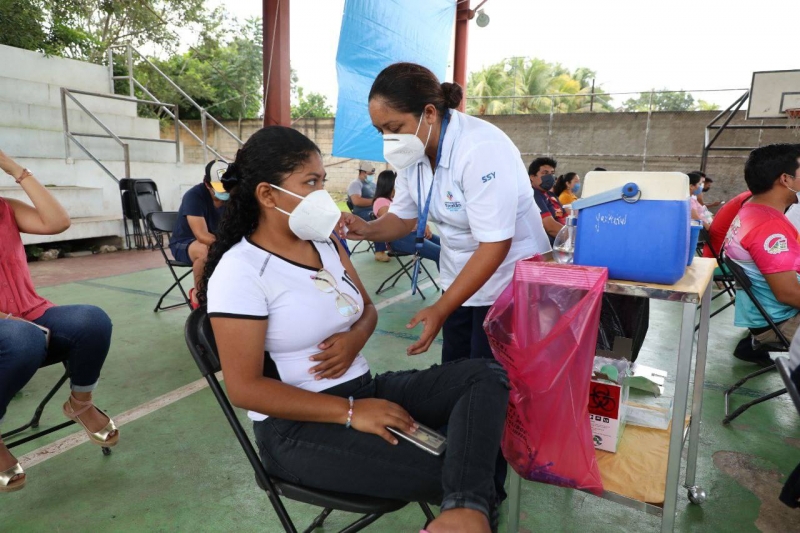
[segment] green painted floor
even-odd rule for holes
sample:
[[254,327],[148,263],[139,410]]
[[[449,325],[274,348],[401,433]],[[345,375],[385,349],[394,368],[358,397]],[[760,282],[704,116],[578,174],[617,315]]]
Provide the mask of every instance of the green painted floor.
[[[85,443],[27,469],[28,485],[22,492],[0,495],[0,531],[282,531],[264,493],[256,488],[253,474],[209,389],[204,389],[121,427],[121,441],[110,457],[103,457],[98,447]],[[697,481],[710,493],[702,508],[688,504],[684,490],[680,490],[676,530],[704,532],[755,531],[800,531],[800,510],[790,510],[778,502],[777,495],[787,474],[800,462],[800,419],[786,396],[753,408],[727,428],[721,425],[724,387],[754,369],[729,355],[744,332],[732,325],[732,308],[712,319]],[[106,309],[114,323],[113,343],[96,398],[99,405],[115,416],[201,378],[182,340],[186,308],[155,314],[151,311],[161,291],[169,285],[170,275],[165,268],[48,287],[40,292],[58,304],[91,303]],[[521,527],[526,531],[658,531],[659,519],[582,493],[535,483],[523,483]],[[428,366],[440,359],[441,343],[434,344],[429,354],[409,359],[404,352],[414,335],[405,329],[406,320],[425,304],[416,296],[397,301],[381,311],[378,329],[364,351],[375,372]],[[653,302],[649,335],[639,360],[673,373],[681,309],[676,304]],[[59,375],[57,367],[42,369],[11,405],[3,429],[20,426]],[[375,523],[367,531],[384,532],[418,531],[422,523],[418,508],[412,505]],[[376,263],[367,252],[353,257],[366,286],[373,291],[395,266]],[[739,401],[782,387],[778,375],[761,377],[735,397]],[[12,450],[18,457],[75,432],[74,426]],[[317,513],[309,506],[288,502],[287,507],[301,531]],[[67,394],[64,389],[46,410],[43,427],[61,422],[60,406]],[[337,531],[354,517],[335,512],[320,531]],[[400,294],[410,287],[405,280],[375,302]],[[505,512],[500,530],[505,531]]]

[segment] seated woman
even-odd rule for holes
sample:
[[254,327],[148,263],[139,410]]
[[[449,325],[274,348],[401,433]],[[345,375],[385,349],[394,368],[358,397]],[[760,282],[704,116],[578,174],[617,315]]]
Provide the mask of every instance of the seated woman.
[[578,200],[577,194],[580,190],[580,178],[576,172],[569,172],[558,177],[553,187],[553,193],[558,199],[559,203],[563,206],[571,205],[574,202]]
[[[387,213],[392,201],[394,194],[394,187],[397,174],[391,170],[385,170],[379,174],[377,182],[375,196],[373,202],[373,211],[376,218],[379,218]],[[436,263],[437,269],[439,268],[440,248],[440,240],[438,235],[433,235],[430,229],[426,224],[425,231],[425,239],[421,253],[422,258],[431,260]],[[416,251],[415,243],[416,239],[416,232],[412,233],[401,239],[396,240],[389,243],[390,248],[395,251],[408,254],[414,254]]]
[[[377,325],[377,311],[345,252],[331,233],[342,215],[323,187],[326,174],[318,146],[291,127],[269,126],[251,135],[221,180],[232,196],[208,259],[205,276],[207,304],[229,395],[233,405],[248,409],[263,462],[270,475],[319,489],[441,504],[442,514],[429,525],[429,531],[487,532],[497,516],[497,488],[493,480],[507,406],[508,380],[502,368],[493,360],[463,360],[429,369],[394,372],[373,376],[361,352]],[[435,429],[447,425],[447,449],[441,457],[433,455],[392,434],[387,428],[413,432],[418,422]]]
[[[0,151],[0,168],[19,184],[32,202],[33,207],[17,200],[0,198],[0,310],[0,421],[4,416],[11,399],[31,379],[50,351],[65,355],[70,369],[71,394],[63,407],[64,415],[80,423],[93,443],[106,447],[115,446],[120,435],[113,422],[92,404],[92,395],[109,349],[112,326],[109,317],[99,308],[86,305],[56,306],[38,295],[33,286],[20,233],[47,235],[62,233],[70,226],[70,219],[65,210],[50,193],[31,173]],[[26,481],[24,471],[0,439],[0,492],[11,492],[23,488]]]
[[690,186],[689,188],[690,194],[691,214],[691,218],[702,222],[704,229],[709,230],[713,221],[713,216],[706,206],[699,203],[697,196],[702,193],[703,189],[704,181],[703,177],[699,173],[691,172],[688,174]]

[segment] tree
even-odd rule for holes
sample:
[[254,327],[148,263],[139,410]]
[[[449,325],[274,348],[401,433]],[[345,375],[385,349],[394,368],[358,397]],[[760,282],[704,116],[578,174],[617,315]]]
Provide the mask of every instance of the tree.
[[302,87],[297,88],[298,101],[297,105],[291,105],[291,118],[295,120],[302,118],[327,118],[335,116],[332,110],[327,103],[327,99],[324,95],[314,92],[309,93],[306,97]]
[[596,87],[593,97],[591,93],[592,80],[595,76],[594,71],[586,68],[579,68],[572,72],[559,64],[553,64],[537,58],[522,58],[517,57],[507,59],[470,74],[467,90],[468,98],[467,109],[469,113],[479,115],[542,113],[557,112],[612,111],[608,96],[604,96],[602,88]]
[[698,100],[697,107],[696,105],[696,110],[705,111],[710,111],[719,110],[720,106],[716,103],[708,102],[704,100]]
[[691,94],[681,91],[676,92],[640,93],[639,97],[629,99],[623,103],[622,110],[630,112],[645,112],[649,110],[656,111],[688,111],[695,110],[694,99]]
[[154,44],[168,51],[174,51],[181,40],[175,29],[187,28],[197,25],[201,26],[200,33],[220,19],[224,12],[221,7],[210,13],[205,7],[205,0],[3,0],[0,6],[0,20],[3,30],[0,34],[0,43],[71,58],[101,63],[109,47],[129,42],[138,47],[145,44]]

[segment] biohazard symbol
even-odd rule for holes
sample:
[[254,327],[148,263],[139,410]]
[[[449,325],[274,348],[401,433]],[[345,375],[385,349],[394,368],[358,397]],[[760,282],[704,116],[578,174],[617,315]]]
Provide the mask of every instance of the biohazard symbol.
[[598,435],[594,435],[593,438],[594,444],[595,446],[599,446],[602,445],[602,437]]
[[610,394],[610,389],[607,387],[595,385],[590,395],[590,399],[589,408],[610,413],[615,411],[617,404],[615,399]]

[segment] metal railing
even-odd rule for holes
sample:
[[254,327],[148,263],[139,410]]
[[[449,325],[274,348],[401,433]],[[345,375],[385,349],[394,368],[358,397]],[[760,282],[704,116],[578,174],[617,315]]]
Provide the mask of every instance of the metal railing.
[[[108,66],[110,73],[110,89],[113,94],[115,90],[115,81],[127,79],[130,98],[134,98],[136,88],[153,100],[143,102],[162,104],[159,100],[141,83],[134,77],[134,53],[143,62],[149,66],[186,100],[191,106],[198,110],[201,122],[202,138],[197,135],[183,122],[177,116],[177,107],[175,107],[176,113],[172,114],[166,106],[161,107],[164,113],[175,120],[175,128],[177,133],[180,127],[199,143],[203,147],[205,161],[209,161],[208,152],[212,152],[218,160],[227,158],[208,144],[208,129],[207,124],[209,120],[241,146],[245,143],[241,139],[210,114],[184,91],[180,86],[141,53],[130,44],[109,47],[108,53]],[[125,49],[125,64],[127,75],[118,76],[114,74],[114,49]]]
[[[110,94],[106,94],[67,89],[62,87],[60,91],[63,126],[65,138],[65,156],[68,160],[71,156],[71,146],[70,141],[74,143],[110,177],[119,184],[119,179],[82,143],[78,139],[78,137],[99,138],[113,139],[122,148],[124,165],[124,178],[130,178],[130,145],[125,140],[159,143],[171,143],[175,145],[176,155],[176,162],[180,162],[180,138],[178,124],[180,122],[178,105],[155,101],[150,101]],[[83,95],[121,101],[132,103],[158,106],[166,110],[173,107],[174,111],[170,113],[175,121],[175,139],[157,139],[127,136],[118,136],[91,111],[74,96]],[[89,116],[106,134],[79,132],[70,131],[67,101],[68,97],[81,110]]]

